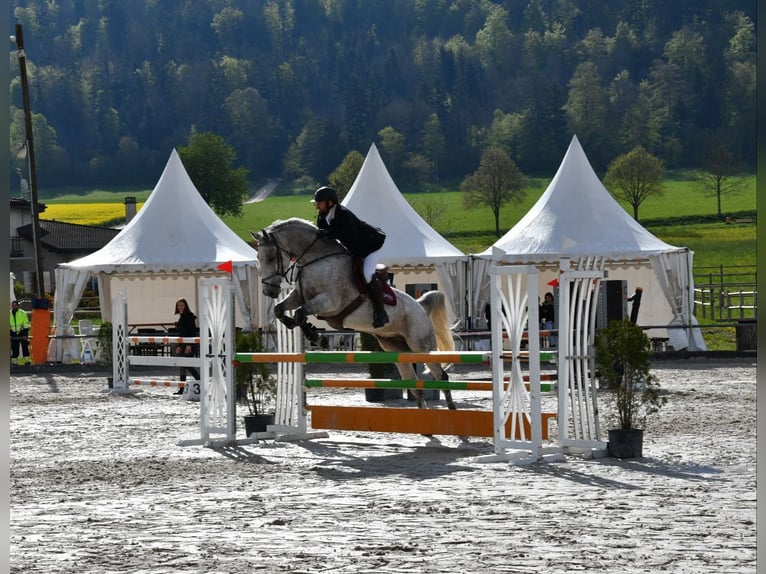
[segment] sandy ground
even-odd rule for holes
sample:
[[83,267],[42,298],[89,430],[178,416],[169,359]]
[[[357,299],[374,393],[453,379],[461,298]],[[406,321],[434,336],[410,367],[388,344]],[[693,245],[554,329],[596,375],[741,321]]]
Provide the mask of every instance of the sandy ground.
[[[181,401],[167,390],[148,390],[137,397],[109,396],[103,376],[24,375],[10,377],[11,572],[18,573],[328,572],[333,573],[448,572],[751,573],[756,571],[756,392],[755,361],[695,359],[654,364],[669,403],[647,425],[643,458],[630,460],[568,456],[565,461],[517,465],[482,461],[493,450],[489,440],[441,437],[435,442],[419,436],[330,431],[330,437],[297,443],[267,442],[219,449],[176,446],[178,440],[198,437],[198,403]],[[358,392],[338,394],[338,403],[358,400]],[[473,399],[456,396],[461,405]]]

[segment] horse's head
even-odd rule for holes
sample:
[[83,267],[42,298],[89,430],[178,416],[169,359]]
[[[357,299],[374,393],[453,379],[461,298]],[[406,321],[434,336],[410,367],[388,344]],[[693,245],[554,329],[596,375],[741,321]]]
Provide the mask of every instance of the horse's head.
[[250,232],[256,243],[257,257],[263,287],[262,291],[265,296],[272,298],[276,298],[280,295],[282,280],[289,265],[289,255],[287,251],[281,248],[278,243],[277,238],[266,229],[258,233]]

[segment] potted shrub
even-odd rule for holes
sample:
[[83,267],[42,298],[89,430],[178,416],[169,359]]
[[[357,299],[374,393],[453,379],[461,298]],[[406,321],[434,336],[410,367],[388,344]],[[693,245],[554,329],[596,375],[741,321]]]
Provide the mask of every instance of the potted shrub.
[[620,458],[642,457],[643,431],[647,416],[656,412],[667,400],[660,393],[659,383],[651,373],[651,345],[649,339],[641,328],[627,319],[619,321],[612,321],[609,326],[599,331],[595,341],[596,359],[600,380],[612,394],[614,409],[610,422],[613,426],[608,429],[608,449],[611,455]]
[[97,334],[98,350],[95,357],[97,362],[109,368],[112,368],[113,356],[113,343],[112,322],[104,322],[100,327]]
[[[264,363],[244,363],[236,362],[234,371],[236,394],[238,402],[247,406],[248,412],[244,417],[246,436],[250,436],[253,432],[261,432],[266,430],[268,425],[274,423],[274,410],[276,402],[277,383],[275,377],[271,375],[269,365]],[[236,336],[236,352],[260,352],[264,350],[261,333],[257,332],[245,333],[237,329]]]
[[[99,329],[97,337],[98,345],[95,359],[98,364],[102,365],[110,372],[113,368],[113,335],[111,322],[104,322]],[[108,388],[113,388],[113,376],[107,376]]]

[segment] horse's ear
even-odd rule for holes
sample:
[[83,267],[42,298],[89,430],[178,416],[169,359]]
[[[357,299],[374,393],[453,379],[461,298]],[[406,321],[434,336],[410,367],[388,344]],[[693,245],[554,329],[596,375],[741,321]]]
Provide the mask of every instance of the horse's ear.
[[257,251],[260,242],[262,238],[261,234],[250,231],[250,233],[255,243],[255,248]]

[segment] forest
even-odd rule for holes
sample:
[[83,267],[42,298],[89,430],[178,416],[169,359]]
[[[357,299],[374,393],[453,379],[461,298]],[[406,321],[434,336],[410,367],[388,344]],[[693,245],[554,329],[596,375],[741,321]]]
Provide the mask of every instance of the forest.
[[[214,132],[236,149],[236,164],[247,168],[251,182],[274,178],[303,182],[307,189],[326,178],[352,150],[364,155],[374,141],[395,180],[405,190],[414,191],[441,181],[458,181],[476,169],[483,150],[501,146],[525,174],[551,174],[555,170],[575,133],[596,170],[602,173],[615,157],[641,145],[670,168],[703,166],[709,149],[724,147],[740,169],[754,170],[756,129],[755,0],[383,0],[12,0],[10,23],[23,25],[39,186],[153,185],[174,147],[186,145],[194,132]],[[10,45],[11,171],[24,167],[16,151],[25,139],[18,55]]]

